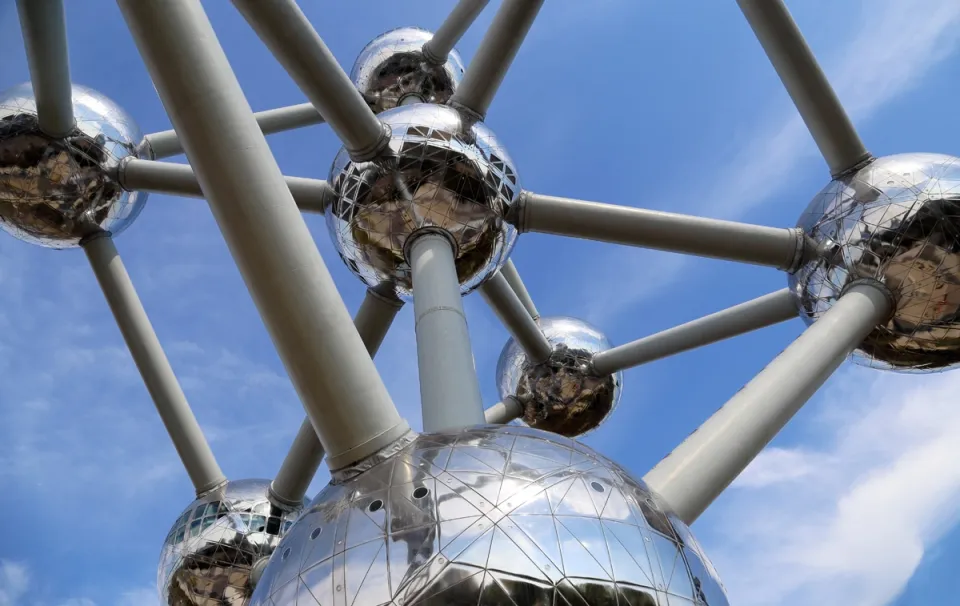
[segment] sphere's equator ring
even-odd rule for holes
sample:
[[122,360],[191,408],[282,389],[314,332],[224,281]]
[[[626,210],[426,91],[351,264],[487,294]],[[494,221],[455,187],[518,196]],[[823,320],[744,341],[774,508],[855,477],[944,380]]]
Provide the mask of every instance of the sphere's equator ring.
[[[325,122],[323,118],[311,103],[303,103],[295,105],[256,112],[254,116],[264,135],[277,133],[300,128]],[[145,140],[152,158],[161,159],[184,153],[175,129],[171,129],[145,135]]]
[[422,52],[424,57],[435,64],[442,65],[461,38],[488,4],[489,0],[460,0],[433,35],[432,39],[423,45]]
[[510,333],[526,352],[531,362],[538,363],[545,362],[552,352],[552,347],[527,309],[502,273],[498,271],[479,287],[479,292]]
[[775,436],[874,328],[888,317],[893,307],[893,299],[886,287],[875,281],[864,281],[851,287],[838,301],[701,426],[645,475],[644,479],[651,488],[662,496],[684,523],[691,524],[722,493]]
[[388,136],[383,126],[294,0],[232,0],[235,6],[341,140],[356,160],[369,160],[387,143]]
[[500,272],[510,285],[527,311],[535,321],[539,321],[540,315],[512,259],[508,259],[501,269]]
[[320,435],[331,468],[348,465],[369,456],[409,432],[409,425],[401,418],[365,348],[249,106],[199,0],[117,0],[172,124],[179,136],[219,226],[308,415]]
[[42,131],[52,137],[64,137],[74,129],[75,121],[70,73],[63,0],[18,0],[17,5],[36,105],[38,122]]
[[798,317],[796,297],[789,289],[785,288],[637,340],[607,350],[594,355],[592,362],[594,373],[606,374],[624,370],[790,320]]
[[[121,186],[129,191],[146,191],[186,197],[204,197],[200,184],[191,165],[131,158],[121,163],[118,174],[118,180]],[[283,176],[293,197],[301,211],[306,212],[322,213],[334,192],[326,181],[308,178]]]
[[533,232],[554,234],[767,266],[792,272],[808,255],[815,254],[800,229],[779,228],[565,198],[541,195],[526,191],[522,195],[513,221],[520,232]]
[[110,235],[102,232],[85,238],[81,244],[152,400],[195,489],[198,496],[223,484],[226,479],[208,444],[152,326]]
[[485,116],[496,93],[542,5],[544,0],[503,0],[475,55],[471,60],[465,72],[463,79],[454,95],[449,102],[452,106],[466,109],[481,117]]
[[782,0],[737,0],[739,6],[793,101],[828,165],[833,176],[838,176],[856,168],[871,158],[841,103],[792,17]]

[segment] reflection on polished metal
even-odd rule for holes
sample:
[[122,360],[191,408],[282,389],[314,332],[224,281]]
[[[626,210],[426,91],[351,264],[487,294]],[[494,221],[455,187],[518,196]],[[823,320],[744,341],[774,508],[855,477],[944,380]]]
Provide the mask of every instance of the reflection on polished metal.
[[432,37],[432,33],[419,28],[405,27],[392,30],[377,37],[362,50],[351,71],[350,77],[373,111],[378,113],[403,105],[417,103],[444,104],[451,98],[462,77],[465,68],[457,50],[451,50],[445,62],[438,64],[428,61],[423,54],[422,48]]
[[905,154],[879,158],[851,175],[831,182],[814,198],[798,223],[819,245],[823,256],[808,263],[789,278],[790,286],[797,295],[802,317],[810,324],[834,304],[846,286],[854,280],[871,277],[884,283],[897,300],[895,313],[864,340],[854,359],[869,366],[911,372],[937,371],[960,366],[960,158],[934,154]]
[[123,110],[98,92],[79,86],[73,87],[74,129],[63,138],[53,138],[41,131],[31,84],[23,84],[0,94],[0,228],[22,240],[52,248],[75,247],[85,235],[106,231],[116,236],[132,223],[141,210],[148,194],[125,191],[116,180],[118,165],[124,158],[135,157],[141,134],[136,124]]
[[203,495],[188,506],[173,524],[162,547],[157,580],[161,604],[172,606],[209,606],[215,604],[242,606],[248,605],[253,589],[250,578],[253,567],[261,558],[269,557],[306,505],[306,501],[290,511],[282,511],[272,506],[268,499],[269,480],[236,480]]
[[497,383],[501,399],[515,398],[522,407],[522,420],[532,427],[570,437],[582,435],[599,426],[612,412],[619,400],[622,383],[622,371],[598,375],[592,371],[591,358],[598,352],[610,349],[610,344],[606,337],[595,328],[583,321],[566,317],[541,318],[540,326],[553,351],[547,361],[540,363],[531,360],[517,341],[511,338],[502,350],[497,366]]
[[726,606],[728,602],[715,570],[690,532],[646,486],[617,465],[575,441],[518,426],[485,426],[457,433],[424,434],[388,460],[351,479],[329,485],[315,499],[278,546],[250,601],[251,606],[351,604],[355,606],[494,604],[690,606]]
[[455,246],[457,272],[462,294],[470,292],[505,263],[516,238],[516,230],[504,218],[521,191],[514,164],[488,127],[447,106],[419,104],[395,108],[379,116],[393,131],[388,147],[376,161],[354,162],[344,147],[333,162],[329,179],[337,197],[327,210],[327,222],[337,250],[349,269],[371,287],[387,287],[406,300],[411,296],[410,268],[403,251],[409,235],[422,228],[438,228],[449,234]]

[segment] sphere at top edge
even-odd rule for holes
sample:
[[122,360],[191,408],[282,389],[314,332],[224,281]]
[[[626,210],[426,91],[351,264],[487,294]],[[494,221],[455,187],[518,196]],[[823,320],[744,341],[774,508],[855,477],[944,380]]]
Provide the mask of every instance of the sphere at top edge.
[[464,65],[457,50],[451,50],[442,66],[426,61],[422,51],[424,44],[432,39],[433,33],[416,27],[404,27],[389,31],[379,36],[366,45],[358,57],[351,71],[351,79],[376,114],[399,106],[414,103],[444,104],[452,97],[464,74]]
[[305,504],[293,511],[281,511],[272,506],[268,498],[269,480],[235,480],[193,501],[175,521],[163,544],[158,570],[158,587],[161,604],[172,606],[205,606],[209,604],[228,604],[232,606],[246,606],[252,594],[251,572],[258,561],[271,555],[281,539],[291,527]]
[[53,138],[40,131],[32,86],[28,83],[0,93],[0,228],[21,240],[51,248],[76,247],[84,236],[102,230],[118,234],[131,224],[140,212],[147,197],[146,193],[125,191],[117,181],[117,172],[122,159],[137,156],[137,147],[143,138],[134,120],[121,108],[97,91],[78,85],[73,85],[73,102],[76,125],[72,133],[62,138]]
[[598,427],[613,411],[619,401],[622,385],[622,372],[600,376],[591,372],[590,365],[593,354],[610,349],[611,343],[598,329],[583,321],[567,317],[550,317],[540,319],[541,330],[553,348],[553,353],[546,362],[532,364],[522,347],[512,337],[504,346],[497,364],[497,384],[501,399],[512,396],[517,399],[523,412],[521,420],[532,427],[570,437],[580,436]]
[[462,431],[420,435],[393,456],[351,479],[325,487],[278,545],[251,599],[251,606],[312,606],[334,604],[412,606],[443,606],[460,604],[700,606],[728,606],[724,590],[714,569],[688,528],[640,480],[584,445],[562,437],[519,426],[481,426]]
[[379,116],[392,130],[387,149],[371,162],[354,162],[345,148],[339,151],[328,178],[335,195],[325,214],[334,244],[348,268],[370,288],[388,289],[407,301],[412,294],[411,269],[404,253],[408,236],[421,229],[440,229],[449,235],[455,249],[455,262],[461,293],[470,292],[506,263],[518,232],[505,218],[521,192],[515,164],[487,126],[448,106],[417,104],[390,109]]
[[789,277],[789,285],[796,296],[801,316],[809,325],[833,305],[848,284],[857,279],[870,278],[884,283],[897,300],[892,316],[868,335],[853,357],[860,365],[906,372],[935,372],[960,366],[960,158],[936,154],[901,154],[876,159],[853,174],[831,181],[812,201],[797,223],[818,246],[821,253]]

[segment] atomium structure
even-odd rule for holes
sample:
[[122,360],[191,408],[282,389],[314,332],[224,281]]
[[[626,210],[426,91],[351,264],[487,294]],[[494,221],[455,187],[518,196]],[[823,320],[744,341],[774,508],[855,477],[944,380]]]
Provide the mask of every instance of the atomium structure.
[[[162,604],[247,606],[430,604],[721,606],[728,604],[719,576],[688,528],[848,356],[882,370],[937,372],[960,364],[960,158],[933,153],[874,157],[867,151],[781,0],[737,0],[827,162],[832,179],[789,229],[753,225],[538,194],[521,184],[517,166],[484,117],[543,0],[503,0],[475,55],[465,64],[453,47],[488,2],[461,0],[434,33],[409,26],[387,32],[364,47],[348,76],[293,0],[233,0],[234,5],[302,90],[309,103],[252,114],[199,0],[117,0],[174,129],[142,136],[130,117],[100,93],[70,83],[61,0],[18,0],[32,82],[0,95],[0,228],[27,243],[84,250],[197,494],[163,539],[157,585]],[[205,197],[308,415],[273,480],[227,480],[215,460],[123,266],[112,239],[135,220],[149,191]],[[785,271],[787,288],[615,348],[598,330],[574,318],[541,318],[509,256],[524,232],[539,232],[761,265]],[[809,325],[801,335],[642,479],[575,440],[616,414],[625,369],[798,317]],[[416,434],[399,415],[371,360],[399,308],[413,302],[424,431]],[[263,135],[325,121],[342,142],[327,181],[282,176]],[[501,402],[483,409],[462,303],[477,290],[511,333],[496,370]],[[340,258],[368,289],[353,324],[304,221],[302,212],[324,213]],[[304,493],[325,458],[332,480],[312,501]],[[184,151],[190,164],[162,162]]]

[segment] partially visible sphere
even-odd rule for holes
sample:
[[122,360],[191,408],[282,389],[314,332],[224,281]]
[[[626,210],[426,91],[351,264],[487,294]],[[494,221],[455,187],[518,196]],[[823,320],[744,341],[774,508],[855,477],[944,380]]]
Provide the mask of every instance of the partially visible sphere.
[[831,307],[848,284],[859,278],[872,278],[884,283],[896,299],[895,311],[887,321],[869,334],[854,357],[859,363],[878,368],[912,372],[931,372],[952,368],[960,364],[960,158],[935,154],[904,154],[879,158],[850,176],[830,182],[813,200],[797,224],[819,245],[821,256],[808,262],[788,280],[797,297],[801,315],[809,325]]
[[258,560],[270,556],[306,504],[293,511],[281,511],[273,508],[268,498],[269,480],[235,480],[191,503],[173,525],[163,544],[158,573],[158,586],[161,604],[173,606],[247,605],[252,593],[251,572]]
[[348,267],[370,288],[387,289],[407,300],[411,294],[411,271],[403,250],[409,236],[421,229],[442,229],[455,243],[456,267],[462,294],[470,292],[505,264],[516,238],[516,229],[504,218],[521,193],[515,166],[492,132],[485,125],[448,106],[417,104],[386,111],[379,118],[392,129],[389,146],[376,161],[354,162],[345,148],[341,149],[332,166],[329,179],[336,195],[325,213],[336,249]]
[[137,147],[142,138],[139,128],[126,112],[101,94],[89,88],[73,85],[73,99],[76,128],[63,139],[53,139],[41,131],[38,124],[36,105],[31,85],[23,84],[0,94],[0,228],[25,241],[52,248],[76,247],[84,236],[102,230],[117,234],[124,230],[138,215],[146,199],[146,193],[125,191],[117,181],[117,169],[124,158],[137,156]]
[[253,606],[308,606],[337,604],[410,606],[478,604],[551,605],[726,606],[728,602],[716,572],[689,531],[644,484],[607,459],[575,441],[520,426],[482,426],[459,432],[421,435],[394,456],[340,485],[329,485],[313,501],[278,547],[250,601]]
[[389,31],[372,40],[361,52],[351,71],[351,79],[376,114],[399,106],[414,103],[444,104],[452,97],[464,73],[464,65],[456,49],[450,52],[444,64],[438,65],[426,61],[421,49],[434,35],[430,32],[419,28],[405,27]]
[[567,317],[541,318],[540,325],[543,333],[553,348],[553,353],[545,363],[532,364],[521,346],[512,337],[506,344],[499,358],[497,368],[497,383],[501,399],[512,396],[519,400],[523,413],[521,419],[532,427],[570,437],[582,435],[599,426],[611,413],[619,401],[622,384],[622,372],[604,375],[595,374],[589,369],[593,354],[611,348],[610,343],[600,331],[586,322]]

